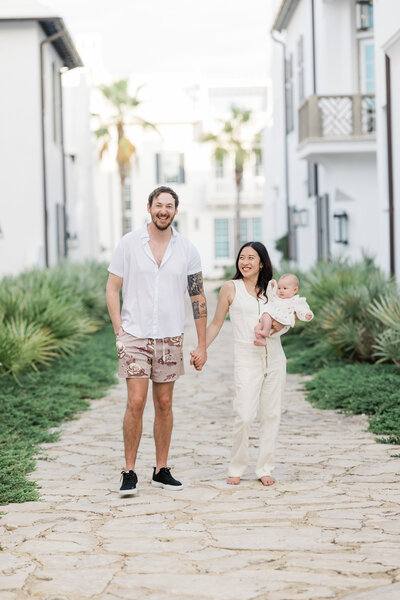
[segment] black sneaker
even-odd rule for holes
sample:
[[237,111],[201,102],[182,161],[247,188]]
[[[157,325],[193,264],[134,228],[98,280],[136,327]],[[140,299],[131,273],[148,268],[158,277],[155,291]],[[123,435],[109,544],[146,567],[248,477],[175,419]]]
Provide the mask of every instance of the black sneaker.
[[138,486],[137,488],[138,479],[136,474],[133,470],[127,471],[129,472],[123,471],[121,473],[122,477],[121,478],[121,486],[119,491],[119,495],[124,496],[133,495],[137,493]]
[[170,472],[171,469],[166,467],[162,467],[156,475],[156,468],[153,469],[152,486],[161,488],[165,489],[169,489],[178,490],[183,488],[182,483],[175,479],[173,477]]

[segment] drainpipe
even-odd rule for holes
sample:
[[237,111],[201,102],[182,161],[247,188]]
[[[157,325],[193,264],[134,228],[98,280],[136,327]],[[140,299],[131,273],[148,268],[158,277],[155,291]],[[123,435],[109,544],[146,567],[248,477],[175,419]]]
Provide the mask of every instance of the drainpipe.
[[62,75],[60,71],[58,74],[59,97],[60,99],[60,134],[61,152],[62,168],[62,172],[63,210],[63,251],[64,257],[67,257],[68,252],[67,241],[67,198],[66,175],[65,153],[64,132],[64,121],[63,100],[62,79]]
[[41,119],[42,141],[42,166],[43,188],[43,200],[44,222],[44,236],[45,258],[45,266],[49,267],[48,221],[47,198],[46,158],[45,135],[45,100],[44,77],[44,55],[43,53],[44,45],[52,42],[65,34],[66,30],[62,28],[62,30],[48,37],[40,42],[40,66],[41,88]]
[[386,54],[385,57],[386,87],[386,103],[387,151],[388,175],[388,190],[389,212],[389,237],[390,259],[390,272],[393,277],[395,274],[395,247],[394,214],[394,196],[393,173],[392,133],[392,118],[391,95],[391,80],[390,57]]
[[280,39],[274,36],[274,30],[271,33],[272,40],[281,45],[283,53],[283,85],[284,115],[283,121],[284,129],[284,153],[285,175],[285,190],[286,202],[287,224],[287,245],[288,259],[290,260],[295,259],[295,252],[293,230],[290,206],[289,177],[288,152],[287,125],[287,114],[286,91],[286,79],[285,75],[286,65],[286,44]]

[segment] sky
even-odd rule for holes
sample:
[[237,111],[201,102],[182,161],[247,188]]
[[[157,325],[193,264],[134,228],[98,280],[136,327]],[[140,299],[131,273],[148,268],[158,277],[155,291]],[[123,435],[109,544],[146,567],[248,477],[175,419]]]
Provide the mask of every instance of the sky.
[[[78,37],[82,34],[95,33],[102,43],[102,60],[104,69],[113,75],[122,77],[134,73],[185,72],[195,71],[205,73],[216,79],[221,78],[250,79],[266,76],[268,65],[268,42],[271,0],[203,0],[195,2],[188,0],[40,0],[42,4],[51,9],[55,16],[62,16],[73,37]],[[94,57],[82,53],[83,62],[90,63]]]

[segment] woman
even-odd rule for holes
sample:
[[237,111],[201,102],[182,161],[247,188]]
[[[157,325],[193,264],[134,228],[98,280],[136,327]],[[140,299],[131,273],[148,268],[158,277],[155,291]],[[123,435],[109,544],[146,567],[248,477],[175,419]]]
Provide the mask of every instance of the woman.
[[[281,402],[285,385],[286,369],[286,359],[281,345],[280,336],[286,329],[274,321],[275,333],[267,339],[267,346],[254,346],[254,328],[260,319],[262,305],[266,302],[266,288],[273,275],[270,258],[264,245],[259,242],[248,242],[240,249],[236,262],[236,273],[233,280],[225,282],[221,288],[214,318],[208,327],[206,343],[208,347],[219,333],[228,312],[232,323],[234,342],[234,372],[235,396],[233,405],[234,415],[232,455],[229,468],[227,484],[238,485],[248,463],[248,441],[250,427],[260,406],[261,427],[259,456],[256,467],[256,475],[264,486],[272,485],[276,480],[270,475],[274,467],[276,441],[280,422]],[[196,365],[196,354],[192,352],[192,360]]]

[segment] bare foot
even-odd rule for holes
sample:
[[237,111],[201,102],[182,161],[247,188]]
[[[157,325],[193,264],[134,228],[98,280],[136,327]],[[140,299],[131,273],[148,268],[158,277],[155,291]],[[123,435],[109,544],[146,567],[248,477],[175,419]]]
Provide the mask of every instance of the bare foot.
[[266,346],[266,340],[264,339],[265,340],[260,340],[256,339],[255,341],[254,339],[254,345],[259,346]]
[[240,477],[228,477],[227,480],[227,484],[234,485],[238,485],[240,482]]
[[275,479],[273,477],[269,476],[263,476],[260,478],[259,479],[264,486],[269,486],[274,484],[275,483]]

